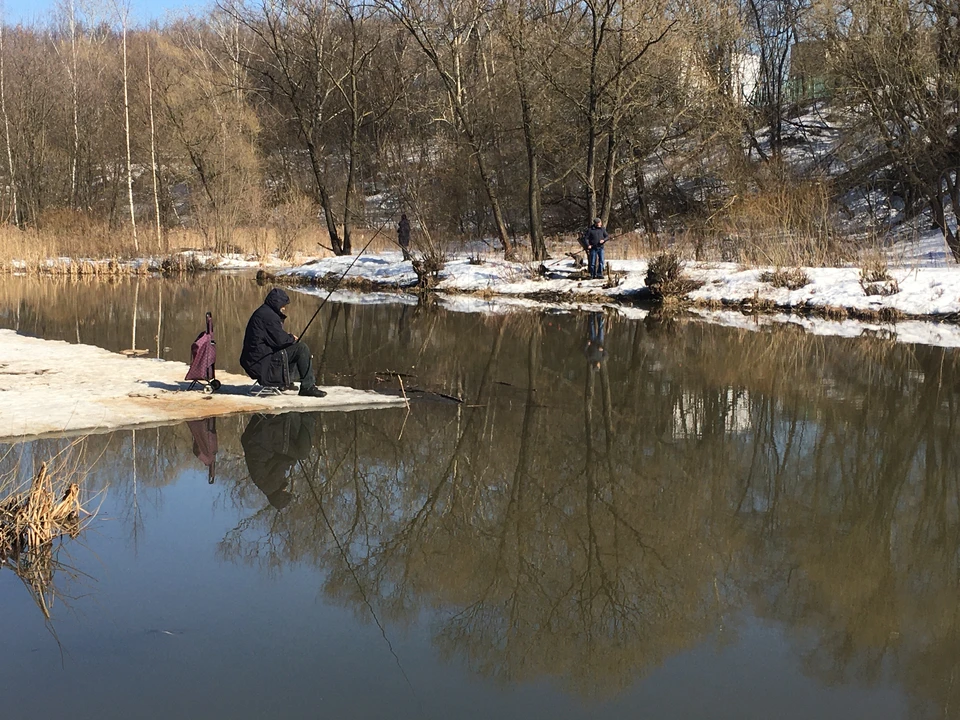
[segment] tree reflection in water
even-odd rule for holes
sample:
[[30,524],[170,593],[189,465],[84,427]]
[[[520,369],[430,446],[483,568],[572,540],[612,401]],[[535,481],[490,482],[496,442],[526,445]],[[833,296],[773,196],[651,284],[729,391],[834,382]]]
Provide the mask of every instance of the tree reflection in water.
[[[506,683],[549,675],[586,694],[614,693],[686,648],[709,642],[732,642],[745,613],[767,618],[786,628],[807,672],[827,682],[902,682],[918,704],[946,712],[960,704],[960,625],[957,615],[960,497],[958,445],[958,356],[954,351],[891,344],[880,336],[853,340],[811,337],[796,331],[746,332],[653,315],[640,322],[604,315],[604,355],[598,369],[583,352],[592,330],[587,316],[531,313],[506,316],[457,315],[430,306],[326,307],[313,340],[322,381],[367,385],[403,372],[407,391],[425,390],[407,418],[403,410],[284,417],[277,446],[297,447],[306,422],[309,444],[283,471],[290,502],[279,511],[251,480],[241,438],[253,423],[248,417],[218,420],[217,482],[244,519],[220,543],[221,558],[276,569],[303,562],[324,570],[325,595],[369,622],[371,607],[387,628],[430,618],[438,653]],[[140,503],[160,502],[159,490],[187,467],[199,467],[190,433],[184,427],[121,433],[92,476]],[[217,290],[239,308],[257,302],[260,295],[223,282]],[[199,304],[192,295],[165,294],[165,315]],[[31,447],[39,456],[56,454],[59,441],[38,441]],[[61,322],[40,316],[40,303],[24,314],[37,326]],[[127,481],[135,443],[139,483]],[[230,335],[229,312],[221,312],[221,335]],[[92,455],[107,439],[90,438]]]
[[[826,682],[898,680],[921,701],[949,708],[960,700],[951,678],[959,666],[956,598],[960,536],[956,442],[958,365],[955,353],[929,348],[908,348],[872,338],[855,342],[819,339],[789,332],[743,333],[652,317],[644,323],[619,322],[606,339],[609,355],[598,367],[583,362],[576,336],[589,320],[535,316],[476,319],[470,333],[440,342],[436,314],[418,319],[433,346],[432,384],[463,387],[464,404],[417,403],[401,437],[402,413],[383,412],[319,416],[308,455],[292,473],[293,502],[281,512],[261,509],[223,540],[223,557],[253,559],[271,566],[307,561],[327,571],[325,594],[366,617],[368,601],[382,620],[401,625],[431,611],[439,653],[504,682],[556,675],[586,694],[616,692],[681,650],[706,641],[732,642],[742,611],[778,620],[794,635],[806,669]],[[272,445],[297,443],[287,435]]]

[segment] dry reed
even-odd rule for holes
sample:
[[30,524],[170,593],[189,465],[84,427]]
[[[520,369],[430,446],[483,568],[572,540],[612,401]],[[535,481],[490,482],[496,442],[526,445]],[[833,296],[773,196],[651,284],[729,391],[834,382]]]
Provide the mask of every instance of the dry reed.
[[54,599],[53,580],[58,565],[55,550],[55,542],[65,536],[75,538],[94,515],[83,508],[79,484],[72,474],[50,471],[45,462],[28,484],[18,485],[11,474],[0,482],[0,567],[10,567],[28,588],[46,618],[50,619],[50,608]]
[[809,284],[810,280],[805,271],[801,268],[778,268],[772,271],[765,271],[760,274],[759,278],[760,282],[768,283],[776,287],[782,287],[792,290],[797,290]]

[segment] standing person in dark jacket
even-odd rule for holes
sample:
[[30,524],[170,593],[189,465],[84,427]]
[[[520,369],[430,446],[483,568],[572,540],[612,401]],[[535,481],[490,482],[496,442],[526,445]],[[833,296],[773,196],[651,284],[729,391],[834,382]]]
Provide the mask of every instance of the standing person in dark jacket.
[[288,294],[280,288],[273,288],[267,295],[263,304],[252,315],[246,327],[240,360],[240,364],[247,373],[262,384],[289,388],[290,381],[296,379],[301,381],[299,395],[311,397],[323,397],[327,394],[316,387],[309,348],[293,334],[286,332],[282,325],[287,316],[283,312],[290,301]]
[[409,246],[411,229],[410,222],[405,213],[401,215],[401,218],[398,225],[398,242],[401,247],[403,254],[403,260],[410,260]]
[[604,265],[604,245],[609,236],[602,224],[601,218],[595,218],[592,226],[585,231],[582,243],[587,251],[588,257],[588,268],[591,278],[600,279],[603,277]]

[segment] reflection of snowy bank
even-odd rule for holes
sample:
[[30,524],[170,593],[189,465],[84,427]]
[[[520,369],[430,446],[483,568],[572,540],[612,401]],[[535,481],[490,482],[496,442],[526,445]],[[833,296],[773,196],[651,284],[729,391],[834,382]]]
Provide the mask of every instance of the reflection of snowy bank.
[[0,442],[40,435],[92,433],[124,427],[155,424],[243,412],[280,412],[290,410],[345,410],[405,404],[403,399],[344,387],[325,388],[328,394],[324,399],[302,398],[295,394],[267,397],[252,397],[248,392],[251,381],[242,375],[217,373],[224,387],[214,395],[182,391],[187,366],[181,363],[127,357],[91,346],[26,337],[9,330],[0,330]]
[[[641,319],[649,314],[649,310],[640,308],[585,300],[577,302],[551,302],[523,297],[479,296],[471,294],[440,294],[433,297],[438,306],[449,312],[495,314],[506,314],[519,311],[594,312],[612,308],[625,317],[632,319]],[[330,295],[329,302],[350,305],[398,305],[415,306],[420,303],[420,296],[414,293],[402,291],[388,292],[345,290],[337,290],[331,293],[325,289],[299,286],[293,289],[303,294],[324,298]]]
[[[853,338],[866,337],[884,339],[901,343],[960,348],[960,325],[926,320],[904,320],[894,323],[870,322],[850,319],[832,320],[806,315],[781,312],[745,314],[741,311],[691,307],[685,311],[690,317],[713,324],[753,331],[765,331],[783,327],[799,329],[813,335]],[[449,312],[489,314],[499,315],[523,311],[565,313],[610,311],[627,320],[643,320],[650,315],[651,309],[608,302],[550,302],[518,297],[479,297],[472,295],[439,295],[436,299],[438,306]],[[418,295],[401,292],[385,293],[379,292],[335,291],[329,301],[357,305],[388,304],[418,305]],[[326,297],[327,291],[298,288],[301,292]]]
[[926,320],[904,320],[894,323],[878,323],[855,320],[834,320],[784,313],[746,315],[738,311],[722,310],[711,310],[695,308],[690,311],[697,317],[710,323],[756,331],[787,326],[801,329],[812,335],[855,338],[860,337],[872,337],[910,344],[922,344],[943,347],[960,347],[960,325]]

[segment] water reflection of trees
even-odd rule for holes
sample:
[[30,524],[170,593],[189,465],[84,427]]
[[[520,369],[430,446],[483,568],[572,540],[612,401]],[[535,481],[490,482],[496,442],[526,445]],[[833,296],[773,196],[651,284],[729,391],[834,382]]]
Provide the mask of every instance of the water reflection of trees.
[[[941,707],[957,700],[948,679],[957,667],[955,598],[960,531],[955,446],[957,359],[948,351],[892,345],[879,339],[855,342],[814,338],[792,333],[743,333],[678,322],[617,323],[608,337],[609,359],[595,370],[582,358],[582,322],[538,317],[458,320],[425,312],[407,326],[410,352],[435,360],[429,372],[417,361],[421,382],[465,393],[465,404],[418,405],[404,427],[402,413],[357,414],[320,423],[313,452],[295,474],[295,501],[283,512],[257,514],[223,541],[222,554],[268,563],[309,562],[328,570],[325,593],[365,616],[368,602],[390,622],[407,623],[426,611],[435,613],[437,648],[482,673],[510,681],[543,675],[562,676],[586,693],[616,690],[684,648],[734,631],[742,607],[791,627],[808,670],[829,682],[882,679],[887,672]],[[366,338],[354,344],[374,367],[397,348],[361,322]],[[470,322],[469,332],[450,333],[442,325]]]
[[[898,680],[918,699],[946,709],[960,702],[951,679],[960,667],[956,602],[960,527],[957,443],[959,361],[952,351],[890,344],[879,337],[854,341],[812,337],[795,332],[747,333],[655,317],[639,323],[607,318],[606,359],[595,370],[583,355],[587,318],[535,315],[495,317],[446,313],[430,308],[342,308],[324,315],[315,350],[326,378],[390,371],[409,373],[405,384],[464,398],[459,405],[428,394],[406,418],[401,410],[318,415],[310,454],[291,470],[292,503],[278,513],[249,479],[238,440],[247,421],[224,420],[218,469],[229,502],[243,510],[243,521],[220,543],[222,557],[278,569],[290,562],[309,563],[325,570],[325,594],[366,618],[371,607],[380,620],[403,625],[429,612],[438,651],[505,682],[544,675],[561,677],[585,693],[616,691],[682,649],[733,635],[741,609],[781,622],[791,633],[808,672],[828,682]],[[138,461],[144,484],[161,485],[188,465],[198,467],[187,431],[182,428],[137,432]],[[104,460],[122,467],[133,451],[128,439]]]
[[[129,276],[120,276],[110,279],[7,277],[0,283],[0,326],[43,338],[96,345],[114,351],[129,349],[136,341],[136,347],[147,350],[150,356],[189,362],[191,344],[204,326],[204,313],[213,311],[219,351],[218,368],[240,372],[238,361],[244,326],[252,311],[262,302],[265,292],[248,277],[210,273],[175,279]],[[299,328],[315,307],[310,298],[295,306],[292,319]]]

